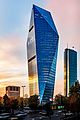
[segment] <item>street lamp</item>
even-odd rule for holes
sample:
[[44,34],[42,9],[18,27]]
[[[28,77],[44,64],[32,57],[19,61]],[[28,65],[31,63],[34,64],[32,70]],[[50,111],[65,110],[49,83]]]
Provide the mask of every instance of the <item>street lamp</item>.
[[27,86],[22,86],[23,90],[23,108],[24,106],[24,87],[25,87]]
[[25,87],[27,86],[22,86],[23,90],[23,99],[24,97],[24,87]]

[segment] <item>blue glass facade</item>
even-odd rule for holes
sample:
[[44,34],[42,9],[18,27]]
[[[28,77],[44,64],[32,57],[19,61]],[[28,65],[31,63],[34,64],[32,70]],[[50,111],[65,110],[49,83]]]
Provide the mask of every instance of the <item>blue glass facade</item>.
[[77,52],[71,49],[65,49],[64,56],[64,92],[65,96],[69,96],[69,90],[72,85],[74,85],[75,81],[76,83],[77,77]]
[[[36,53],[35,51],[36,55],[35,54],[36,61],[37,71],[38,91],[40,92],[38,92],[40,96],[40,102],[45,102],[49,101],[49,99],[53,98],[54,86],[55,82],[56,66],[57,57],[58,45],[58,41],[59,37],[55,26],[51,16],[50,12],[47,11],[41,8],[34,5],[33,6],[33,12],[32,16],[34,17],[34,25],[35,41],[35,45]],[[29,52],[29,49],[28,50]],[[29,70],[29,67],[28,68]]]

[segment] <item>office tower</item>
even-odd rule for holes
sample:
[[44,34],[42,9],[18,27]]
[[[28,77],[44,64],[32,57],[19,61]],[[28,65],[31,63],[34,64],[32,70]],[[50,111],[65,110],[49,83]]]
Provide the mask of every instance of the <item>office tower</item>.
[[71,86],[74,85],[74,84],[77,79],[77,52],[71,49],[67,49],[69,48],[65,49],[64,56],[64,94],[65,96],[69,96],[69,91]]
[[28,66],[29,84],[29,90],[30,96],[36,94],[40,96],[40,101],[41,103],[49,101],[49,99],[53,98],[54,86],[55,82],[56,66],[57,57],[58,45],[58,41],[59,37],[55,26],[52,18],[50,12],[47,11],[37,6],[33,5],[33,7],[30,22],[28,37],[27,44],[27,48]]

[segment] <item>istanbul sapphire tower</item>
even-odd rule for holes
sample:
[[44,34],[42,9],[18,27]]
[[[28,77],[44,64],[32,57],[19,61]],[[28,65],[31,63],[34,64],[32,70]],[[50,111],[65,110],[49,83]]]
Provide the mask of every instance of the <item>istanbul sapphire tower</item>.
[[27,44],[27,49],[28,67],[29,85],[29,92],[30,96],[36,94],[40,96],[40,102],[46,102],[52,98],[53,98],[54,88],[55,81],[56,67],[57,58],[58,46],[58,42],[59,36],[52,18],[50,12],[47,11],[37,6],[33,5],[33,7],[30,22],[28,37]]

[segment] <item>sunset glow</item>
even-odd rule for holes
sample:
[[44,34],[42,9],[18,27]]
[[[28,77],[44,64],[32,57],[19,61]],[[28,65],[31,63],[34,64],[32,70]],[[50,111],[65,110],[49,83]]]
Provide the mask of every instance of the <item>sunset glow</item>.
[[[67,46],[68,43],[68,47],[71,48],[74,46],[74,48],[78,53],[78,80],[80,80],[80,5],[79,7],[80,1],[78,0],[66,0],[68,1],[61,0],[57,1],[57,0],[32,0],[21,0],[23,1],[17,0],[12,0],[14,1],[6,0],[8,1],[4,0],[2,1],[0,1],[0,96],[3,96],[5,93],[5,87],[9,85],[16,85],[20,86],[21,90],[21,97],[22,95],[22,85],[25,85],[25,94],[29,94],[28,85],[28,81],[27,58],[27,51],[26,44],[29,26],[31,11],[33,3],[50,11],[53,17],[56,24],[57,28],[59,32],[59,44],[58,57],[57,66],[56,77],[55,90],[55,94],[61,93],[62,95],[64,92],[64,50]],[[35,75],[34,78],[36,77]]]

